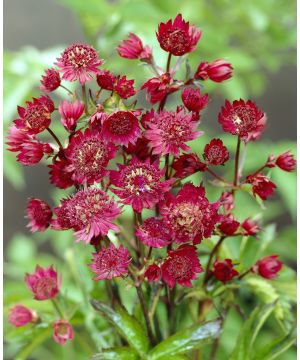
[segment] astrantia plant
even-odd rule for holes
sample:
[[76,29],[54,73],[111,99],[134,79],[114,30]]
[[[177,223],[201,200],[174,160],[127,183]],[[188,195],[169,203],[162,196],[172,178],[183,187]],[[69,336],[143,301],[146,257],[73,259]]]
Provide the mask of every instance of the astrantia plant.
[[[88,321],[98,317],[107,321],[118,332],[111,332],[107,347],[94,344],[95,359],[186,359],[215,358],[224,324],[229,311],[234,308],[245,322],[239,342],[231,354],[220,359],[258,359],[252,345],[262,324],[261,317],[278,309],[278,300],[255,310],[250,317],[239,303],[239,295],[257,281],[273,281],[282,269],[280,254],[268,254],[260,258],[253,254],[251,263],[245,262],[242,254],[247,243],[259,242],[263,228],[256,218],[242,218],[237,211],[240,192],[263,205],[276,191],[277,186],[271,179],[271,169],[275,167],[288,172],[295,170],[295,160],[290,151],[266,157],[265,164],[257,158],[257,170],[244,174],[246,146],[261,136],[266,126],[266,113],[250,99],[225,100],[217,118],[222,129],[236,139],[236,151],[230,151],[223,139],[213,138],[208,142],[201,141],[206,124],[200,122],[204,111],[209,112],[210,94],[205,93],[205,81],[223,82],[233,77],[233,66],[225,59],[201,61],[194,71],[188,70],[185,78],[178,78],[179,67],[200,41],[202,32],[178,15],[175,19],[160,24],[156,33],[158,42],[166,57],[166,68],[158,67],[151,50],[137,35],[131,33],[116,49],[122,58],[141,61],[152,74],[143,84],[136,84],[125,76],[107,70],[97,50],[86,44],[73,44],[66,48],[51,68],[46,69],[41,79],[41,90],[46,93],[18,108],[19,116],[10,129],[7,141],[9,150],[16,153],[18,162],[27,166],[38,164],[44,160],[49,168],[49,183],[65,192],[59,203],[51,206],[41,199],[29,198],[27,209],[28,226],[32,232],[43,232],[50,228],[58,232],[72,230],[75,246],[80,246],[90,255],[79,274],[87,270],[95,288],[85,295],[91,303],[84,311],[91,314]],[[81,324],[77,317],[78,306],[72,307],[64,289],[64,280],[55,264],[50,264],[45,269],[38,265],[33,273],[25,275],[25,283],[36,301],[52,301],[53,315],[17,304],[10,310],[9,321],[13,326],[22,327],[29,323],[51,329],[53,339],[60,345],[77,340],[76,329]],[[231,256],[225,245],[232,237],[240,246],[240,251]],[[167,99],[177,92],[183,101],[177,108],[169,108]],[[66,90],[66,99],[60,101],[53,94],[60,87]],[[55,133],[51,125],[60,122],[65,137]],[[291,331],[282,318],[283,338]],[[138,101],[146,95],[150,106],[142,107]],[[192,140],[200,144],[201,152],[193,152]],[[224,179],[223,174],[226,167],[232,169],[230,178]],[[248,338],[242,351],[240,346],[244,332]],[[97,331],[97,320],[93,326],[86,327],[84,331]],[[68,81],[76,84],[76,91],[69,90]],[[124,213],[130,214],[131,221],[124,221]],[[269,351],[276,351],[277,342]],[[133,304],[128,307],[127,296]],[[86,278],[81,277],[75,287]],[[254,330],[246,334],[247,327]]]

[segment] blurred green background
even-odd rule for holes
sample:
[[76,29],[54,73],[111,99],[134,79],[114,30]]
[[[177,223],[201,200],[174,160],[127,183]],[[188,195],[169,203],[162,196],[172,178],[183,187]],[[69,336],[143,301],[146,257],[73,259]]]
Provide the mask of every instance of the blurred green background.
[[[225,58],[234,65],[234,78],[222,84],[205,83],[205,90],[210,93],[212,100],[210,107],[203,117],[202,123],[207,133],[192,145],[200,155],[209,136],[220,136],[233,153],[235,144],[233,137],[221,135],[221,130],[217,122],[217,114],[225,98],[253,98],[268,115],[268,126],[261,141],[249,145],[245,174],[261,165],[270,153],[277,155],[290,148],[295,155],[296,125],[296,68],[295,64],[296,28],[295,22],[296,2],[289,0],[255,0],[249,1],[205,0],[118,0],[4,0],[4,133],[16,115],[16,106],[38,93],[39,81],[44,68],[51,66],[62,49],[70,43],[82,41],[92,43],[106,61],[105,67],[135,79],[136,85],[140,86],[150,74],[146,68],[136,62],[119,58],[115,50],[116,46],[130,32],[134,32],[152,47],[159,65],[165,66],[166,57],[157,44],[155,34],[158,23],[175,17],[180,11],[184,18],[203,30],[203,35],[195,52],[189,58],[193,70],[200,61]],[[85,265],[90,256],[90,249],[80,244],[72,246],[73,240],[70,232],[49,232],[31,235],[27,229],[24,214],[27,197],[32,196],[46,200],[52,205],[57,205],[59,199],[66,193],[49,186],[47,167],[41,165],[25,168],[16,163],[15,156],[4,151],[4,191],[5,289],[5,312],[10,305],[20,302],[37,307],[47,313],[47,304],[32,302],[23,282],[24,271],[31,272],[36,262],[42,265],[54,264],[63,274],[64,288],[71,302],[81,301],[83,287],[88,293],[93,287],[91,277]],[[263,218],[264,230],[263,254],[278,253],[288,267],[296,269],[296,175],[282,172],[276,169],[272,173],[272,178],[278,185],[277,196],[267,203],[267,210],[262,210],[250,197],[242,196],[239,212],[240,219],[253,215]],[[85,358],[85,339],[80,346],[70,344],[63,349],[45,337],[30,358],[60,359]],[[4,359],[14,358],[16,351],[24,345],[20,330],[15,331],[5,323],[7,344]],[[241,322],[239,317],[232,315],[220,349],[226,353],[233,348]],[[295,300],[294,274],[287,268],[278,284],[272,282],[271,289],[266,290],[289,294]],[[105,338],[107,329],[93,328],[93,319],[84,319],[87,328],[94,331],[94,339],[86,339],[90,342]],[[274,327],[271,321],[260,335],[260,343],[264,344],[274,337]],[[284,313],[287,318],[295,316],[293,306],[285,304]],[[278,359],[295,359],[296,351],[292,348]],[[243,306],[252,308],[252,299],[246,293]],[[173,96],[168,106],[175,106],[180,98]],[[73,281],[78,276],[82,286],[78,288]],[[33,338],[29,328],[26,342]],[[218,194],[212,191],[211,199],[216,199]],[[59,132],[60,128],[58,120],[54,127]],[[74,262],[74,258],[79,259],[80,264]],[[145,99],[139,98],[142,105]],[[57,93],[63,97],[64,93]]]

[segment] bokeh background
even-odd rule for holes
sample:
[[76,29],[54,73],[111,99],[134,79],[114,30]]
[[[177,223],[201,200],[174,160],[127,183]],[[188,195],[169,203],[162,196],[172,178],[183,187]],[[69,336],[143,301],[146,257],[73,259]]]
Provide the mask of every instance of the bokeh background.
[[[88,42],[94,45],[106,61],[105,67],[123,73],[136,80],[137,85],[141,85],[149,73],[141,67],[137,73],[137,64],[118,57],[115,49],[119,42],[130,32],[134,32],[153,48],[156,55],[162,54],[156,43],[155,32],[158,23],[166,20],[181,12],[185,18],[203,30],[203,36],[196,51],[190,56],[190,64],[193,69],[201,60],[228,59],[235,68],[233,79],[222,84],[207,84],[206,89],[211,95],[212,101],[209,111],[202,117],[208,135],[221,133],[217,120],[217,114],[225,99],[252,98],[268,114],[268,126],[261,141],[249,148],[248,168],[255,168],[264,162],[270,151],[276,155],[290,148],[295,154],[296,128],[296,27],[295,22],[296,2],[292,0],[255,0],[249,1],[207,0],[106,0],[4,0],[4,108],[3,119],[5,133],[16,115],[16,105],[39,93],[38,86],[43,69],[50,66],[63,48],[73,42]],[[75,254],[65,254],[66,246],[71,240],[55,232],[32,236],[26,228],[24,213],[27,197],[34,196],[56,204],[61,193],[49,186],[47,167],[41,165],[25,168],[16,163],[14,155],[4,151],[4,224],[6,291],[6,304],[17,301],[19,296],[29,297],[22,280],[24,271],[32,271],[34,263],[62,261]],[[268,251],[281,254],[281,259],[293,269],[296,265],[296,175],[273,170],[272,178],[278,185],[278,194],[269,204],[265,220],[268,224],[268,234],[271,238]],[[6,359],[12,358],[17,346],[9,343],[6,348]],[[295,359],[295,351],[292,347],[281,359]],[[34,359],[41,355],[51,359],[54,355],[45,348],[45,353],[37,351]],[[245,202],[245,214],[256,212],[253,206]],[[272,331],[271,327],[263,332],[263,340],[267,342]],[[166,58],[160,55],[157,61],[164,65]],[[233,149],[234,145],[229,138],[226,144]],[[174,107],[178,99],[173,97]]]

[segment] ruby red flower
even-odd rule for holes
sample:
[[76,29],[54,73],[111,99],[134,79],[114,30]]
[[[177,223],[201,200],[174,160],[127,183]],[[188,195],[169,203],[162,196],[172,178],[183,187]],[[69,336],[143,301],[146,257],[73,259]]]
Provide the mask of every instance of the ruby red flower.
[[181,14],[178,14],[172,23],[171,19],[166,23],[160,23],[156,35],[162,49],[170,53],[175,56],[181,56],[194,50],[202,34],[203,33],[194,26],[190,26],[189,23],[184,21]]
[[164,73],[158,77],[155,77],[150,79],[145,82],[141,88],[142,89],[146,89],[149,96],[150,96],[150,100],[151,104],[154,104],[163,100],[170,91],[170,89],[171,77],[169,73]]
[[100,180],[109,173],[106,168],[110,160],[114,158],[116,153],[116,147],[111,143],[107,142],[99,131],[95,130],[86,129],[84,133],[78,131],[75,136],[73,136],[65,152],[65,155],[70,164],[67,169],[70,172],[72,172],[72,180],[80,185],[84,183],[91,184]]
[[234,277],[240,274],[235,269],[231,259],[225,259],[221,261],[219,261],[216,259],[214,263],[214,267],[213,272],[214,275],[219,281],[226,282],[230,281]]
[[105,89],[103,90],[108,90],[112,91],[114,89],[114,85],[116,81],[117,77],[114,74],[107,70],[100,70],[98,74],[97,75],[97,82],[100,88]]
[[202,163],[199,158],[196,154],[184,154],[174,160],[173,165],[172,163],[172,168],[176,170],[174,177],[183,178],[191,175],[198,171],[205,171],[206,167],[206,164]]
[[248,183],[252,184],[252,191],[254,196],[258,196],[263,200],[267,200],[267,198],[273,194],[274,190],[274,189],[278,187],[267,177],[261,173],[259,173],[255,175],[248,175],[246,179],[246,183]]
[[60,86],[61,82],[60,76],[59,72],[55,69],[54,68],[50,68],[45,70],[45,74],[42,76],[41,83],[42,84],[40,88],[42,90],[46,92],[51,92],[55,90]]
[[122,246],[118,248],[111,243],[108,248],[101,248],[99,252],[93,254],[92,264],[89,265],[92,270],[96,275],[95,280],[112,279],[113,277],[117,277],[127,274],[129,265],[131,261],[130,256],[128,249]]
[[128,146],[129,142],[130,143],[134,144],[141,133],[138,120],[136,116],[132,112],[128,111],[116,111],[110,115],[104,120],[102,129],[103,137],[107,140],[117,145],[123,145]]
[[21,130],[26,132],[30,135],[38,134],[48,128],[51,122],[51,114],[54,110],[54,104],[52,100],[47,96],[42,96],[39,98],[33,98],[33,101],[26,101],[26,108],[18,106],[18,113],[20,117],[14,121],[16,127]]
[[29,224],[27,225],[31,230],[33,232],[39,231],[43,232],[44,231],[49,227],[52,217],[52,212],[50,206],[45,202],[39,199],[34,198],[30,198],[27,204],[27,219],[29,220]]
[[210,141],[210,143],[205,145],[203,156],[209,165],[224,165],[225,162],[228,161],[229,157],[229,153],[227,148],[223,144],[223,143],[221,139],[215,139],[215,138]]
[[145,220],[142,225],[139,226],[135,234],[142,243],[150,247],[159,248],[165,247],[170,244],[172,237],[172,231],[164,221],[164,220],[156,217],[152,217]]
[[222,233],[228,236],[234,235],[239,227],[240,225],[240,223],[234,219],[232,215],[227,215],[229,216],[224,216],[219,225],[218,228]]
[[278,273],[282,268],[282,262],[278,259],[278,255],[270,255],[272,256],[267,256],[258,260],[254,266],[252,268],[252,272],[258,274],[262,277],[268,279],[272,279],[276,278]]
[[62,319],[53,323],[53,338],[55,342],[61,345],[64,345],[68,340],[72,340],[74,338],[74,334],[73,329],[71,325],[67,320],[62,320]]
[[51,299],[57,296],[60,287],[60,283],[57,273],[51,265],[49,268],[43,268],[37,265],[34,273],[30,274],[26,273],[25,276],[25,281],[27,286],[32,292],[34,296],[34,299],[39,300],[44,300]]
[[210,63],[208,62],[202,62],[200,63],[194,76],[196,80],[197,79],[205,80],[209,79],[215,82],[222,82],[232,77],[232,70],[233,68],[231,64],[225,60],[221,59],[219,59]]
[[206,94],[202,96],[201,95],[200,89],[189,88],[185,88],[182,92],[182,100],[185,107],[190,111],[199,112],[205,108],[208,104],[209,98],[208,94]]
[[101,59],[100,59],[96,50],[91,46],[86,44],[76,43],[66,48],[58,59],[56,64],[60,69],[63,74],[62,79],[69,81],[74,81],[79,80],[82,86],[88,81],[92,80],[92,74],[98,74],[100,70],[97,68],[105,62]]
[[163,111],[157,114],[154,121],[148,124],[149,129],[144,132],[145,136],[149,141],[149,145],[153,150],[153,154],[165,155],[167,154],[180,155],[180,149],[187,151],[191,150],[185,143],[202,135],[202,131],[196,131],[197,126],[197,122],[192,121],[192,114],[185,114],[185,110],[181,109],[176,112],[171,112]]
[[17,305],[15,306],[9,310],[9,313],[8,320],[10,324],[16,327],[21,327],[26,325],[29,323],[35,323],[38,319],[36,312],[22,305]]
[[18,129],[13,125],[9,130],[9,135],[8,135],[6,144],[9,146],[6,150],[13,152],[20,152],[17,156],[17,161],[22,164],[26,166],[31,166],[36,164],[40,162],[44,155],[52,155],[53,151],[52,147],[47,143],[43,143],[33,135],[28,135],[28,133]]
[[265,115],[250,99],[246,102],[240,98],[240,100],[236,100],[231,103],[227,100],[221,110],[218,117],[219,122],[222,126],[224,131],[232,134],[237,135],[246,140],[249,135],[255,132],[259,132],[263,130],[264,126],[263,120]]
[[195,246],[185,244],[181,246],[175,250],[168,251],[168,257],[161,266],[162,276],[163,281],[172,289],[176,283],[186,287],[192,287],[191,280],[197,279],[197,273],[203,272],[201,265],[197,256],[196,250]]
[[136,35],[132,33],[130,33],[128,37],[128,39],[123,40],[117,48],[118,53],[121,57],[129,59],[139,59],[148,63],[151,63],[152,59],[152,52],[149,46],[144,47],[142,42],[140,38]]
[[277,157],[276,161],[276,165],[281,169],[285,171],[290,172],[294,171],[296,166],[296,161],[293,155],[290,151],[287,151]]
[[121,98],[126,99],[136,94],[136,92],[134,89],[134,80],[127,80],[125,75],[121,77],[118,77],[114,86],[114,90]]
[[162,275],[162,274],[161,270],[159,266],[155,264],[151,264],[153,265],[149,265],[144,274],[145,278],[150,282],[156,282],[160,280]]
[[174,240],[176,243],[180,243],[192,241],[197,245],[204,238],[210,237],[219,219],[218,211],[219,203],[209,203],[208,199],[205,196],[205,189],[201,186],[197,187],[190,183],[186,183],[181,189],[176,196],[175,196],[170,193],[166,194],[165,201],[161,206],[161,214],[174,233]]
[[68,170],[70,163],[64,159],[60,159],[62,160],[55,160],[53,164],[47,166],[50,168],[49,175],[50,173],[50,183],[61,189],[65,189],[74,185],[74,181],[72,179]]
[[147,159],[150,155],[150,149],[148,145],[149,141],[143,135],[141,138],[140,136],[134,144],[130,143],[128,145],[124,150],[127,154],[129,154],[133,155],[138,158],[138,159],[143,161]]
[[109,230],[118,230],[118,227],[114,224],[112,222],[121,212],[120,208],[118,208],[113,200],[111,200],[105,192],[96,188],[87,188],[89,189],[79,191],[70,197],[62,200],[60,205],[53,210],[57,218],[52,221],[52,227],[57,230],[74,229],[77,241],[84,241],[87,243],[95,236],[101,235],[106,236]]
[[261,229],[257,222],[250,218],[243,220],[245,221],[241,224],[243,235],[250,236],[256,235]]
[[227,214],[231,212],[234,208],[235,207],[234,203],[234,199],[232,193],[230,192],[223,192],[221,196],[219,201],[221,206],[223,207],[225,214]]
[[165,169],[160,170],[158,161],[151,164],[148,158],[144,163],[136,158],[133,158],[128,166],[118,164],[119,171],[111,170],[110,175],[111,183],[118,188],[111,188],[111,191],[120,197],[122,203],[125,204],[131,205],[134,211],[140,212],[145,208],[151,209],[156,204],[163,198],[165,192],[169,191],[173,180],[161,181],[161,177],[165,175]]
[[64,127],[69,131],[75,131],[77,123],[77,122],[83,113],[84,111],[84,104],[80,101],[78,100],[73,103],[63,100],[60,104],[58,109],[61,116],[61,121]]

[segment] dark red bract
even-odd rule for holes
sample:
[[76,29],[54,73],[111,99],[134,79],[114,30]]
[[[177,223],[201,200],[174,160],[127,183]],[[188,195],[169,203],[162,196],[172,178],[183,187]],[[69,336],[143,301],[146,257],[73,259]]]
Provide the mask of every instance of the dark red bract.
[[220,281],[225,282],[227,282],[233,279],[233,277],[237,276],[239,273],[234,268],[234,266],[231,259],[225,259],[221,261],[215,260],[214,265],[213,273],[216,278]]
[[278,273],[282,268],[282,262],[278,260],[278,255],[270,255],[272,256],[267,256],[257,261],[257,263],[252,267],[252,271],[267,279],[272,279],[276,278]]
[[229,154],[228,150],[223,144],[222,140],[218,139],[212,139],[209,144],[205,145],[204,152],[203,156],[209,165],[224,165],[224,164],[229,158]]

